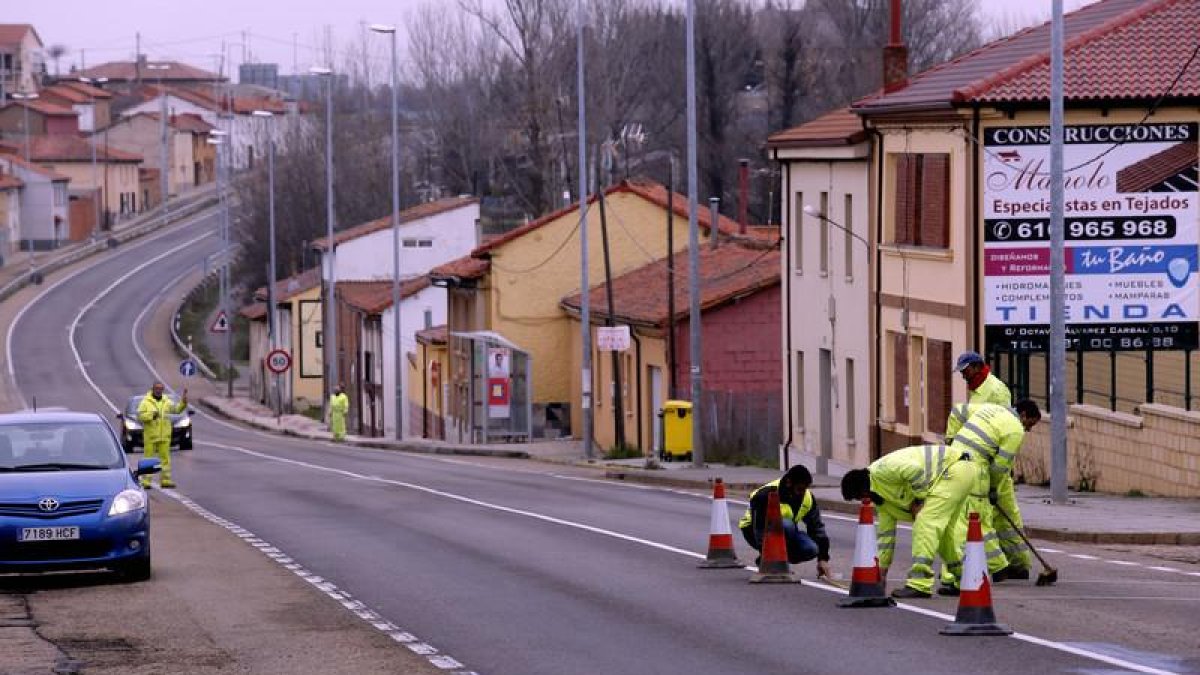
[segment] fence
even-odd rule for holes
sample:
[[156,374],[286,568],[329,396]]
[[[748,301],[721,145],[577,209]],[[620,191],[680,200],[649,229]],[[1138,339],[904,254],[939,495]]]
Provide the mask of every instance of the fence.
[[[1066,354],[1066,395],[1068,404],[1089,404],[1120,412],[1134,412],[1136,407],[1144,403],[1157,403],[1191,411],[1197,403],[1195,386],[1200,382],[1200,359],[1195,358],[1195,350],[1179,351],[1073,351]],[[990,362],[995,373],[1009,385],[1015,399],[1030,398],[1045,406],[1049,397],[1049,373],[1045,354],[992,353]]]
[[707,391],[701,395],[702,407],[701,412],[702,438],[706,461],[741,464],[760,464],[773,467],[777,465],[779,440],[782,436],[782,394],[776,391],[735,393],[731,392]]

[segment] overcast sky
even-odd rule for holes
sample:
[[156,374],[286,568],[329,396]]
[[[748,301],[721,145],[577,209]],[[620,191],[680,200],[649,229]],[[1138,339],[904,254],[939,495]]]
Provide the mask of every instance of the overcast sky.
[[[61,60],[62,71],[83,61],[90,65],[106,61],[130,59],[135,51],[136,34],[140,31],[143,51],[152,59],[180,60],[215,70],[223,39],[234,68],[245,56],[251,60],[279,62],[282,72],[290,72],[294,60],[302,71],[325,60],[318,48],[325,26],[329,26],[337,43],[362,40],[363,25],[373,22],[403,24],[423,0],[212,0],[185,3],[174,0],[65,0],[5,0],[0,22],[33,23],[46,45],[61,44],[70,50]],[[1013,27],[1049,18],[1051,0],[978,0],[983,21]],[[371,36],[373,59],[386,69],[387,45],[384,36]],[[1063,0],[1067,12],[1096,0]],[[453,0],[433,0],[452,11]]]

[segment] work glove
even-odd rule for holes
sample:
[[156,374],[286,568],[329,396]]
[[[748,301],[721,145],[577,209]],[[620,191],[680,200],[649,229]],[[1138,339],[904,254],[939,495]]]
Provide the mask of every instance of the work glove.
[[988,500],[990,504],[994,506],[998,504],[998,492],[995,490],[990,490],[988,494]]

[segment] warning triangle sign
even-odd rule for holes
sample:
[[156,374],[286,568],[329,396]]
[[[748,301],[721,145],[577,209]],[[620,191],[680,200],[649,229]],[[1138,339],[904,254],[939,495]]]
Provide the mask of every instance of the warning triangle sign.
[[218,312],[218,313],[209,330],[214,333],[224,333],[229,332],[230,328],[227,316],[223,310]]

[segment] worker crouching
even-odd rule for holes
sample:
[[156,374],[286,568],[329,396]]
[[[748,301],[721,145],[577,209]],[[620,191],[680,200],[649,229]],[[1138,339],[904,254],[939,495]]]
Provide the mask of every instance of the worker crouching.
[[[812,476],[805,466],[794,466],[781,477],[758,488],[751,493],[749,506],[738,523],[747,544],[761,553],[764,533],[767,520],[767,505],[770,492],[779,493],[780,512],[786,543],[789,564],[797,564],[817,559],[818,576],[829,576],[829,550],[830,544],[820,512],[811,492]],[[804,526],[804,532],[800,528],[801,522]]]

